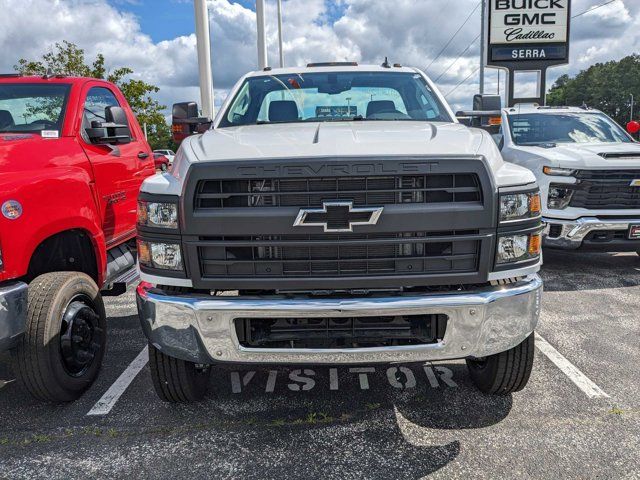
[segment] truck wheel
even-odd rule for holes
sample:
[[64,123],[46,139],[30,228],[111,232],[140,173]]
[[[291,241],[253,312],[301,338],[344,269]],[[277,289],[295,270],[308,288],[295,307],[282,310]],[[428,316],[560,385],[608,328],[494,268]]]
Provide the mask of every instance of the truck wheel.
[[478,360],[467,359],[467,364],[471,378],[475,384],[484,393],[504,395],[520,391],[526,386],[532,370],[534,359],[534,333],[520,344],[510,350]]
[[211,369],[210,366],[199,366],[193,363],[167,356],[149,343],[149,360],[152,380],[156,393],[163,401],[175,403],[193,402],[202,400],[207,392]]
[[103,302],[96,284],[87,274],[75,272],[55,272],[38,276],[29,284],[26,332],[13,352],[13,361],[15,373],[29,392],[38,399],[57,403],[73,401],[92,385],[99,372],[106,347],[106,316]]

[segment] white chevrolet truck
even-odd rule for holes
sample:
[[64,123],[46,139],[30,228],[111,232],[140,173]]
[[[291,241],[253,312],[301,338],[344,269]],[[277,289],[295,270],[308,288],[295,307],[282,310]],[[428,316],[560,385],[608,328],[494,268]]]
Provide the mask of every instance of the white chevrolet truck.
[[545,228],[543,242],[544,246],[568,249],[640,252],[640,145],[608,116],[597,110],[574,107],[544,107],[520,105],[502,110],[502,137],[498,137],[504,159],[530,169],[536,176],[541,192]]
[[[526,385],[533,365],[534,330],[538,321],[542,283],[537,273],[540,267],[541,204],[535,176],[527,169],[505,162],[489,133],[460,125],[440,92],[421,70],[385,65],[361,66],[354,64],[311,64],[305,68],[269,69],[248,74],[236,84],[208,132],[185,139],[170,171],[145,181],[139,198],[139,263],[142,279],[137,291],[139,316],[150,346],[150,363],[154,387],[163,400],[177,402],[200,400],[205,394],[211,369],[223,363],[268,364],[356,364],[466,359],[473,382],[484,392],[500,395],[518,391]],[[183,104],[173,110],[181,125],[197,125],[197,107]]]

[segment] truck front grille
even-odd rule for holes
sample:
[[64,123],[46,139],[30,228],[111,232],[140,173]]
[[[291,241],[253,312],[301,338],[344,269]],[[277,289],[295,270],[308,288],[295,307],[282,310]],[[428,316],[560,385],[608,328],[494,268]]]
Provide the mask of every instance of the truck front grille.
[[422,232],[387,234],[363,234],[333,235],[329,234],[209,238],[199,242],[198,251],[201,274],[204,279],[215,277],[329,277],[383,275],[417,275],[447,273],[467,273],[477,271],[481,240],[478,231],[452,231],[448,232]]
[[571,207],[596,210],[601,209],[640,209],[640,187],[632,186],[632,181],[640,179],[640,170],[609,170],[605,171],[591,170],[579,170],[576,175],[578,183],[570,203]]
[[460,173],[456,174],[438,174],[406,176],[351,177],[230,180],[201,180],[196,187],[194,211],[227,208],[260,207],[321,207],[324,201],[347,200],[358,206],[369,205],[413,204],[470,203],[482,203],[482,192],[478,175],[473,173]]
[[444,339],[448,317],[443,314],[423,314],[419,315],[377,316],[373,317],[276,318],[264,319],[239,318],[235,320],[236,331],[240,344],[247,348],[316,348],[320,349],[337,348],[364,348],[432,344]]

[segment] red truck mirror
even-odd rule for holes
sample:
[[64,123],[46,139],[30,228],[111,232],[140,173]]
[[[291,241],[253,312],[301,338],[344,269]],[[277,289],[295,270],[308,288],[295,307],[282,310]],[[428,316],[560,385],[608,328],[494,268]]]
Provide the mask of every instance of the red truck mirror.
[[212,120],[205,117],[199,117],[199,110],[196,102],[181,102],[173,105],[172,112],[172,131],[174,142],[179,143],[189,136],[198,133],[202,133],[211,128]]
[[90,128],[86,128],[86,132],[92,144],[100,145],[123,144],[131,143],[132,139],[129,123],[124,110],[120,107],[115,106],[105,107],[105,122],[93,121]]

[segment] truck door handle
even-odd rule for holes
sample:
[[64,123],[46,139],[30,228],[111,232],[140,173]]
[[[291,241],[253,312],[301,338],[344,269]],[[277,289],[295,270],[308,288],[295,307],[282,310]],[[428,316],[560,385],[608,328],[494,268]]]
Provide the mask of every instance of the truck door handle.
[[142,152],[138,153],[138,158],[142,160],[147,159],[149,156],[149,154],[145,152]]

